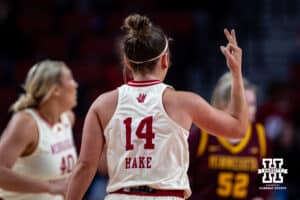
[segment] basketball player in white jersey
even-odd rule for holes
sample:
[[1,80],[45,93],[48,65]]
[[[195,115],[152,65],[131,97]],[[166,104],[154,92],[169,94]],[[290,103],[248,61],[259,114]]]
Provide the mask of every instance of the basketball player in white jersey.
[[152,24],[147,17],[138,15],[130,15],[125,20],[123,27],[127,33],[124,38],[122,46],[125,63],[132,73],[133,80],[112,91],[105,93],[98,97],[92,105],[85,119],[80,157],[71,177],[67,194],[67,200],[78,200],[82,198],[96,171],[105,143],[107,147],[107,160],[109,180],[107,189],[108,194],[104,200],[124,200],[185,199],[189,197],[191,193],[187,173],[189,162],[189,155],[187,139],[190,127],[193,123],[214,134],[229,138],[242,138],[247,128],[248,118],[241,71],[241,50],[237,45],[234,31],[225,30],[225,34],[229,42],[227,46],[221,48],[233,77],[233,82],[230,114],[215,109],[199,96],[190,92],[175,91],[172,87],[163,83],[169,67],[168,39],[161,29]]
[[70,69],[62,62],[57,61],[45,60],[33,66],[28,73],[24,86],[25,94],[21,95],[12,107],[14,113],[4,132],[0,141],[0,199],[7,200],[62,200],[67,188],[67,179],[77,159],[77,155],[73,141],[72,126],[74,122],[74,115],[71,110],[76,104],[77,83],[73,78]]

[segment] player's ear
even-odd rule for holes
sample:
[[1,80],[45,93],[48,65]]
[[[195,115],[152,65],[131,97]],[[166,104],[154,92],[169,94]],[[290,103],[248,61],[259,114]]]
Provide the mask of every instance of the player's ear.
[[165,69],[169,67],[169,55],[170,54],[166,53],[162,55],[161,59],[161,63],[162,69]]
[[50,89],[54,91],[52,92],[54,96],[60,96],[61,92],[61,89],[56,85],[55,85]]

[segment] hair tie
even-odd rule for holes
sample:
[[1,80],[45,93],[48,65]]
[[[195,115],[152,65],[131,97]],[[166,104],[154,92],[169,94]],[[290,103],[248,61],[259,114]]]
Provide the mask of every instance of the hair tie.
[[126,56],[128,61],[135,64],[141,64],[147,62],[153,61],[161,57],[168,49],[168,41],[165,37],[166,43],[165,48],[163,50],[159,55],[153,58],[148,59],[144,61],[137,61],[130,59]]

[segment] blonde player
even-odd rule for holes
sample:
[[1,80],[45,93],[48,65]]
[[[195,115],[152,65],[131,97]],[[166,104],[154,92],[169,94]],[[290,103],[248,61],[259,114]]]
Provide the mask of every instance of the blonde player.
[[191,193],[187,173],[189,162],[189,155],[187,139],[190,127],[194,123],[210,132],[226,137],[239,138],[243,137],[247,126],[247,107],[244,93],[241,70],[241,50],[237,45],[234,31],[229,32],[225,29],[225,34],[229,42],[227,47],[221,47],[222,51],[225,56],[233,77],[233,84],[230,115],[211,106],[199,96],[193,93],[175,91],[172,87],[162,83],[167,73],[169,66],[169,53],[167,37],[161,29],[152,24],[147,17],[138,15],[131,15],[126,18],[123,26],[126,32],[122,45],[125,65],[132,71],[133,80],[112,91],[106,93],[98,97],[91,107],[85,119],[82,144],[79,160],[72,175],[67,194],[67,200],[78,200],[82,198],[96,171],[105,143],[107,147],[107,159],[109,179],[106,200],[175,199],[183,199],[189,197]]
[[70,69],[62,62],[57,61],[45,60],[33,66],[28,73],[24,87],[25,93],[15,103],[12,107],[14,114],[4,132],[0,141],[0,199],[9,200],[62,200],[66,190],[67,184],[66,180],[77,160],[76,152],[73,141],[72,128],[74,121],[74,116],[71,110],[76,104],[77,83],[73,78]]
[[[189,174],[191,186],[193,192],[191,196],[190,200],[215,199],[222,200],[239,200],[268,199],[269,191],[259,189],[261,178],[257,172],[259,168],[262,168],[262,158],[271,157],[271,148],[264,131],[262,124],[256,122],[255,118],[256,112],[256,89],[254,85],[244,78],[244,84],[246,99],[248,103],[249,115],[249,123],[245,138],[230,140],[220,137],[215,137],[210,135],[204,130],[197,128],[192,128],[189,138],[190,156],[190,161]],[[229,108],[230,92],[232,78],[231,74],[228,72],[221,76],[213,92],[212,99],[212,105],[225,111]]]

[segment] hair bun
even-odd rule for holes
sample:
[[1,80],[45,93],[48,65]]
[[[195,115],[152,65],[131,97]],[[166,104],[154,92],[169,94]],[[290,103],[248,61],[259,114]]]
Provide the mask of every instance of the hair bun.
[[133,35],[136,36],[141,36],[145,35],[150,31],[152,24],[149,19],[148,17],[139,15],[140,14],[134,14],[129,16],[125,19],[123,27],[128,33]]

